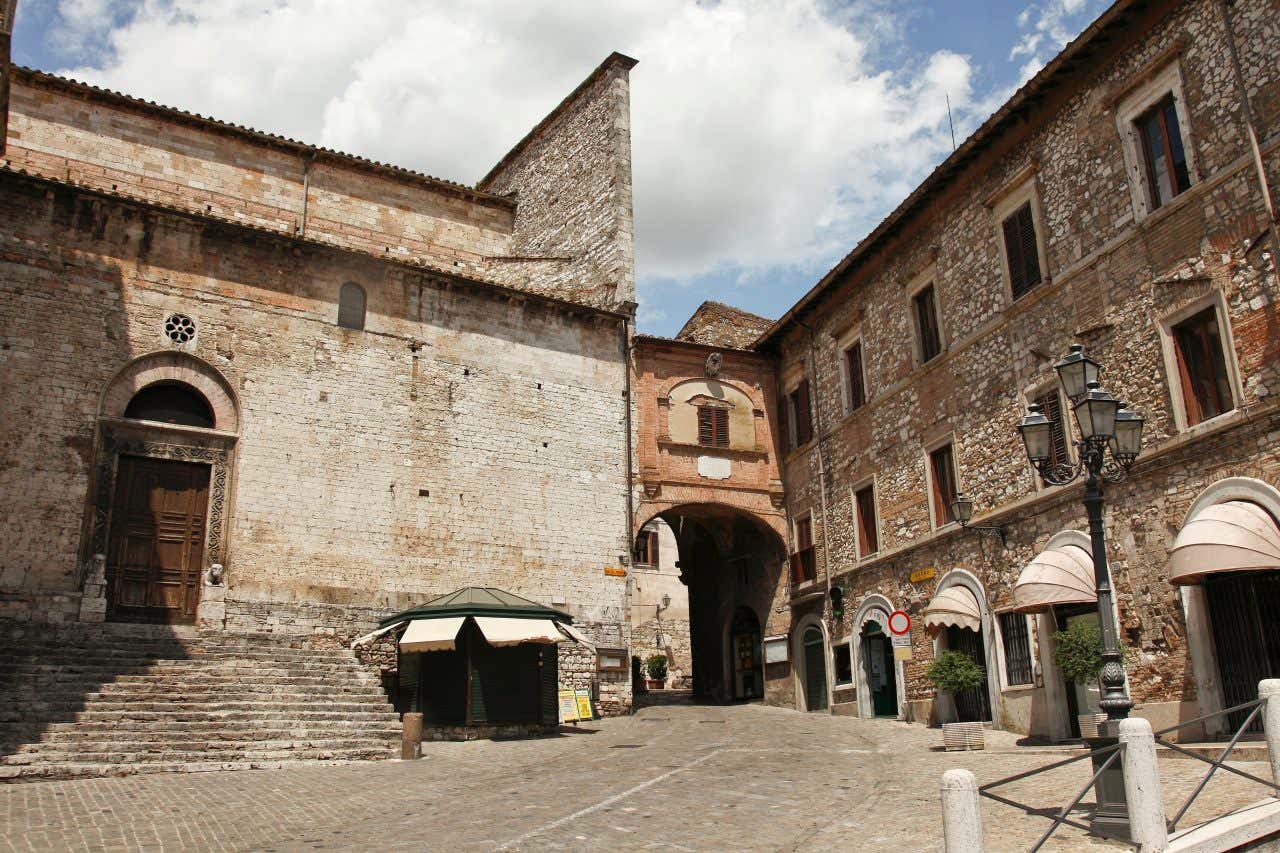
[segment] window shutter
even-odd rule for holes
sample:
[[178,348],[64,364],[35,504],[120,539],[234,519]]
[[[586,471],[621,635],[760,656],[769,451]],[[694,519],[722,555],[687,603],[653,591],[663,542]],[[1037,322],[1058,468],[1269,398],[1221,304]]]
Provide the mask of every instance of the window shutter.
[[1067,444],[1066,425],[1061,407],[1059,393],[1054,389],[1034,400],[1036,404],[1040,405],[1044,416],[1052,422],[1051,439],[1051,451],[1050,464],[1066,463],[1069,459]]
[[729,444],[728,427],[728,409],[712,409],[713,444],[718,447],[727,447]]
[[705,445],[710,445],[714,443],[714,410],[705,406],[698,407],[698,427],[699,431],[698,438],[699,443]]
[[786,394],[779,398],[776,429],[778,443],[784,453],[796,445],[790,428],[789,417],[789,398]]
[[863,375],[862,342],[857,342],[846,351],[846,367],[849,378],[849,407],[851,411],[860,408],[865,402],[865,391]]
[[1038,250],[1033,212],[1029,201],[1003,221],[1002,225],[1012,292],[1015,300],[1041,281],[1041,272],[1039,265]]
[[797,444],[802,445],[808,443],[812,437],[811,407],[810,398],[809,379],[801,379],[796,392],[796,402]]

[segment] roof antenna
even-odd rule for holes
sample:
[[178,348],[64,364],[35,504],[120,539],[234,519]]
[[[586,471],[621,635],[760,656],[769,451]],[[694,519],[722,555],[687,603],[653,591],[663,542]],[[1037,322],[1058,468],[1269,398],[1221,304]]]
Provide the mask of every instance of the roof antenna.
[[949,93],[944,93],[946,98],[947,113],[950,130],[953,152],[955,151],[956,147],[954,124],[952,118],[950,102],[949,97]]

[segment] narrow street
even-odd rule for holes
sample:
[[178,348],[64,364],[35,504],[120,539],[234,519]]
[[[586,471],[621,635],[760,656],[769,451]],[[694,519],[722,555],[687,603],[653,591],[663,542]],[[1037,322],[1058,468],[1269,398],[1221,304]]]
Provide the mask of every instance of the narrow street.
[[[302,849],[431,850],[795,850],[935,850],[940,843],[939,778],[950,767],[971,767],[982,782],[1055,761],[1068,749],[1027,750],[1005,733],[989,732],[987,753],[942,753],[940,731],[894,722],[814,715],[768,707],[668,705],[646,708],[635,716],[585,724],[556,738],[522,741],[425,744],[423,760],[238,772],[163,775],[0,786],[0,850],[298,850]],[[1049,822],[984,800],[987,849],[994,851],[1027,849]],[[1005,788],[1008,795],[1049,811],[1060,807],[1088,777],[1078,764]],[[1216,778],[1188,817],[1191,821],[1264,796],[1236,777]],[[1168,801],[1185,796],[1204,772],[1199,761],[1171,760],[1160,763]],[[1111,846],[1066,827],[1054,837],[1048,850]],[[1248,769],[1266,776],[1266,766],[1255,764]]]

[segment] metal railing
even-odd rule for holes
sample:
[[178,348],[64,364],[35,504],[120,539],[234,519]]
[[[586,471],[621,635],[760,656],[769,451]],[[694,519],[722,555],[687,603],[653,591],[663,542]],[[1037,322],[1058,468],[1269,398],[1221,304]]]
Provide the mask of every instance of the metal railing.
[[[1280,793],[1280,785],[1226,764],[1228,757],[1244,733],[1263,710],[1269,700],[1266,696],[1254,700],[1186,721],[1154,732],[1156,741],[1167,748],[1190,758],[1210,764],[1209,770],[1187,799],[1167,823],[1170,833],[1174,830],[1219,768],[1261,784]],[[1163,736],[1167,734],[1214,718],[1227,716],[1245,710],[1249,712],[1230,740],[1216,758],[1207,758],[1167,740]]]
[[[1030,853],[1034,853],[1040,849],[1058,828],[1064,824],[1098,834],[1096,829],[1072,819],[1068,816],[1102,775],[1121,755],[1125,744],[1119,743],[1016,774],[982,785],[977,789],[980,795],[1005,805],[1021,809],[1028,814],[1048,817],[1044,810],[992,793],[992,789],[1097,756],[1108,755],[1084,787],[1080,789],[1067,805],[1061,808],[1053,818],[1050,826],[1030,849]],[[1115,838],[1122,841],[1127,839]]]

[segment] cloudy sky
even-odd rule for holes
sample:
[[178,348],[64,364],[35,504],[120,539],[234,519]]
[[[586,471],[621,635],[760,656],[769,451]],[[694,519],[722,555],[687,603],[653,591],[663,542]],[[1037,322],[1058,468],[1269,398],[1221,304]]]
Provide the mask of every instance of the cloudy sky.
[[613,49],[641,60],[632,74],[632,120],[640,329],[670,335],[703,299],[716,299],[777,318],[951,151],[947,97],[959,141],[1107,5],[1108,0],[415,0],[19,0],[14,61],[175,106],[472,184]]

